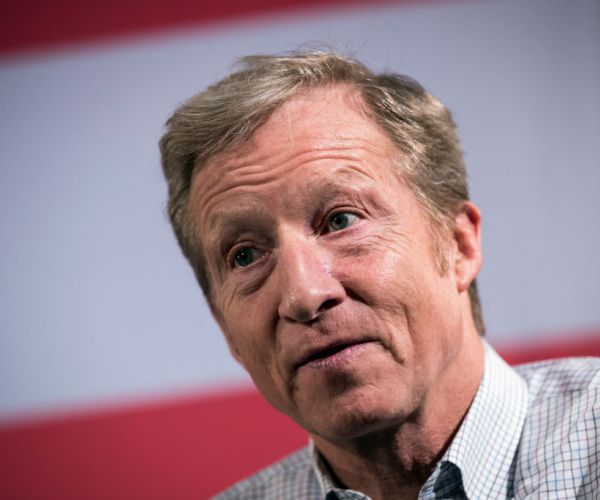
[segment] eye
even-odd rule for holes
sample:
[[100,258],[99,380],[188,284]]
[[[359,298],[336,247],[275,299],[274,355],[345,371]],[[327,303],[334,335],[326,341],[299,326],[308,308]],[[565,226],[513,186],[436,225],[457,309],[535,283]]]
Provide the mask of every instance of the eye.
[[328,218],[327,223],[327,227],[329,231],[339,231],[344,229],[354,224],[358,220],[358,216],[351,212],[339,212],[333,214]]
[[257,260],[261,258],[264,253],[259,250],[252,247],[240,247],[235,253],[233,258],[234,262],[233,263],[234,267],[242,268],[248,266],[252,264]]

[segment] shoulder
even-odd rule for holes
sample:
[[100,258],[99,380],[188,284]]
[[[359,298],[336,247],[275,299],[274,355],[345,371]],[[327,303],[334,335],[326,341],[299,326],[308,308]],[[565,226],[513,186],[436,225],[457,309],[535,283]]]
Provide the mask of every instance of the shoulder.
[[255,499],[308,498],[313,497],[319,492],[319,486],[317,480],[312,470],[312,462],[310,450],[306,447],[284,458],[250,477],[243,480],[216,496],[214,500]]
[[600,414],[600,358],[568,358],[528,364],[514,367],[528,385],[528,411],[520,442],[516,467],[516,491],[520,497],[534,493],[551,497],[570,497],[593,491],[599,486],[600,456],[600,429],[597,424]]
[[[537,441],[553,436],[565,438],[566,434],[581,430],[581,426],[597,418],[600,411],[600,358],[567,358],[540,362],[514,367],[528,385],[528,411],[525,428],[525,437],[529,436]],[[589,432],[595,432],[593,425]]]
[[584,391],[597,392],[600,388],[600,357],[582,357],[578,358],[565,358],[531,363],[513,367],[525,380],[528,386],[530,397],[542,398],[559,394],[569,394]]

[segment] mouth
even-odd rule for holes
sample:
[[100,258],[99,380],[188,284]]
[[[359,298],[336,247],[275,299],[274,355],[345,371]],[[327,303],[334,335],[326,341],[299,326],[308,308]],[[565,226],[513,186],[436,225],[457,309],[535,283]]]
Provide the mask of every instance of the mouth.
[[322,348],[318,348],[310,351],[296,364],[296,369],[304,368],[319,369],[329,369],[336,368],[353,360],[370,344],[374,341],[369,339],[360,341],[342,341],[331,344]]

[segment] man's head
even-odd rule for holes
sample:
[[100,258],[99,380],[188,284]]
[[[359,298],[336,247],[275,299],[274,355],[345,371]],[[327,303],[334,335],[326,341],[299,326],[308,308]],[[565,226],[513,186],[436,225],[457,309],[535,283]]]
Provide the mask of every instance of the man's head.
[[171,120],[161,146],[170,189],[170,213],[183,249],[195,268],[231,350],[272,405],[291,416],[318,439],[329,441],[363,436],[411,420],[430,419],[437,409],[452,414],[453,404],[463,411],[479,376],[481,354],[468,291],[480,267],[479,212],[468,200],[459,146],[448,111],[412,81],[405,78],[371,76],[364,67],[331,55],[315,54],[284,59],[262,58],[250,60],[251,68],[234,75],[185,104]]
[[[289,56],[251,56],[243,59],[244,68],[224,79],[188,100],[172,115],[160,144],[164,172],[169,186],[169,214],[176,236],[184,254],[189,261],[208,300],[211,304],[211,284],[206,271],[202,247],[189,208],[192,176],[211,159],[246,145],[253,135],[282,104],[307,90],[339,84],[351,85],[358,91],[365,105],[364,110],[373,121],[379,125],[398,149],[396,165],[427,214],[439,246],[452,229],[453,220],[463,201],[468,200],[469,195],[461,145],[450,112],[415,81],[403,75],[389,74],[376,75],[359,62],[332,53],[313,52]],[[482,335],[486,332],[475,279],[468,288],[473,318],[478,332]],[[440,259],[442,270],[446,264]]]

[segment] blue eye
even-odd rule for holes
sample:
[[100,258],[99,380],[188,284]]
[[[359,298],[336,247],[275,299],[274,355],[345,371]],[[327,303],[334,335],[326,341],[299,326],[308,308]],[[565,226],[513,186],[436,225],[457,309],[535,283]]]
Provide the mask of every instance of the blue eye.
[[242,268],[250,265],[262,256],[262,252],[255,248],[249,247],[242,247],[235,253],[234,260],[234,266]]
[[339,231],[344,229],[350,226],[355,223],[358,218],[356,214],[349,212],[339,212],[331,215],[328,219],[327,224],[327,228],[331,231]]

